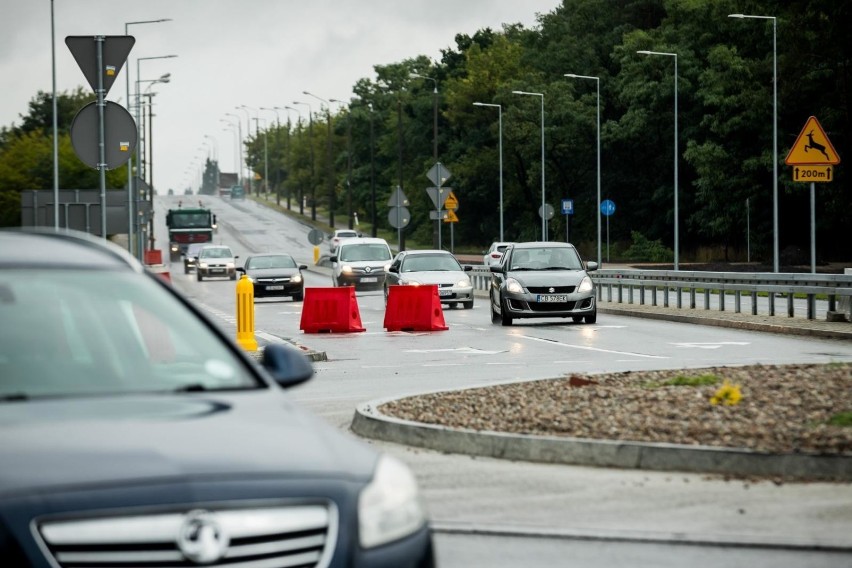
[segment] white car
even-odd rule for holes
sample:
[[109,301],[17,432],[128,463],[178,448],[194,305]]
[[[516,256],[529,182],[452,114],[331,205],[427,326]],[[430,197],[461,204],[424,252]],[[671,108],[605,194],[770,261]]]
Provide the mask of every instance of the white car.
[[462,266],[451,252],[440,250],[413,250],[398,253],[391,264],[385,280],[384,290],[385,302],[387,303],[390,286],[399,285],[409,286],[436,285],[441,303],[453,308],[460,303],[466,310],[474,307],[474,288],[467,272],[473,270],[471,265]]
[[486,268],[497,265],[501,262],[503,253],[509,245],[514,244],[511,242],[493,242],[483,258],[483,264]]
[[201,281],[206,277],[226,277],[232,280],[236,280],[236,259],[239,257],[233,253],[229,246],[221,245],[206,245],[197,253],[196,270],[197,280]]
[[337,254],[336,253],[341,241],[350,238],[356,238],[362,236],[357,231],[349,229],[338,229],[330,236],[329,245],[329,251],[331,255]]

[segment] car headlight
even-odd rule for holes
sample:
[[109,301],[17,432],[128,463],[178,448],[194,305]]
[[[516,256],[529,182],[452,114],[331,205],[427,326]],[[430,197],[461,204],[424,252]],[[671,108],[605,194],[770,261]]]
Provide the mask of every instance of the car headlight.
[[523,293],[524,290],[522,285],[514,278],[508,278],[506,281],[506,288],[508,292],[515,293]]
[[302,280],[302,276],[300,275],[294,275],[291,280],[292,282],[296,283],[300,283]]
[[172,244],[170,247],[170,251],[173,252],[178,252],[179,250],[179,246],[176,244]]
[[227,263],[226,264],[226,268],[230,270],[235,268],[235,263],[233,262],[229,262]]
[[199,268],[206,269],[208,268],[208,264],[205,262],[199,262]]
[[465,279],[458,281],[456,285],[458,287],[465,288],[472,287],[471,283],[469,279]]
[[589,276],[585,276],[579,285],[577,291],[581,293],[593,291],[593,284],[591,279]]
[[343,265],[341,268],[341,272],[347,274],[352,273],[352,267],[348,265]]
[[358,501],[359,533],[360,545],[365,548],[373,548],[404,537],[420,529],[427,520],[420,499],[415,478],[409,468],[399,460],[383,454],[378,461],[372,481],[361,491]]
[[400,285],[402,285],[419,286],[421,283],[415,280],[411,279],[401,279],[399,282]]
[[390,267],[391,265],[389,264],[387,264],[383,266],[383,268],[385,272],[389,272]]

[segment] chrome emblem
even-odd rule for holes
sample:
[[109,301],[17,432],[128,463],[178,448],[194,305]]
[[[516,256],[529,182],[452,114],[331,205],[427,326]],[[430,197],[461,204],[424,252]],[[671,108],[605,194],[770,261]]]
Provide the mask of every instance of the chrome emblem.
[[368,266],[364,269],[366,273],[370,273],[372,272],[372,268]]
[[553,287],[551,287],[548,289],[549,293],[553,293],[555,292],[555,288]]
[[186,559],[197,564],[209,564],[219,560],[226,554],[229,544],[229,538],[218,522],[214,514],[205,510],[195,510],[188,512],[180,528],[177,538],[177,545]]

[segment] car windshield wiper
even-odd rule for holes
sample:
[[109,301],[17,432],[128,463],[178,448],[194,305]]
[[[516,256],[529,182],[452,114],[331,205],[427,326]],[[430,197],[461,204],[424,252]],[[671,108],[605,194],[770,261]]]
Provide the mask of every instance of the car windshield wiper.
[[548,267],[544,269],[546,270],[577,270],[577,268],[568,267],[556,266],[551,266],[553,267]]
[[26,393],[18,392],[20,393],[13,393],[0,396],[0,402],[19,401],[24,401],[30,398]]
[[203,392],[209,390],[208,387],[201,383],[187,383],[189,384],[182,385],[173,389],[173,392]]

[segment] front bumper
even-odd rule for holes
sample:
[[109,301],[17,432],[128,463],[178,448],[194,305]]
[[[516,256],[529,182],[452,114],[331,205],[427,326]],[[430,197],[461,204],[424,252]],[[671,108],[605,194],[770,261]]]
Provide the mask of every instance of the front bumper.
[[386,276],[385,272],[379,272],[375,271],[368,273],[360,271],[355,271],[347,273],[341,272],[336,278],[336,282],[338,286],[353,286],[357,289],[381,289],[384,284]]
[[287,296],[302,295],[304,292],[303,282],[294,283],[292,282],[261,282],[253,281],[254,297]]
[[504,293],[504,304],[502,308],[511,318],[549,318],[582,316],[595,313],[596,309],[596,300],[594,292],[586,294],[568,294],[567,302],[536,302],[536,294],[525,293],[521,294]]
[[208,266],[206,269],[199,266],[196,269],[199,274],[205,277],[234,277],[236,273],[235,267],[229,268],[222,266]]

